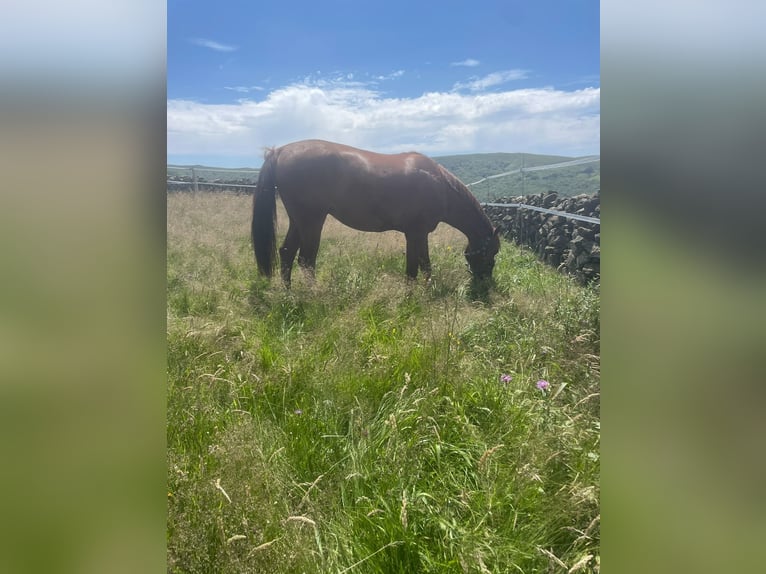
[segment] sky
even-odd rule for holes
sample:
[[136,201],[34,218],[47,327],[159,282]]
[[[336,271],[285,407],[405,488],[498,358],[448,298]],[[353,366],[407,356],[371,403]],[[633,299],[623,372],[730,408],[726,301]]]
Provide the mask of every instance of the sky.
[[493,152],[517,152],[572,156],[600,154],[600,83],[599,2],[594,0],[401,1],[327,0],[321,1],[167,0],[167,158],[169,164],[200,164],[224,167],[260,167],[265,148],[309,138],[325,139],[384,153],[416,151],[432,156]]

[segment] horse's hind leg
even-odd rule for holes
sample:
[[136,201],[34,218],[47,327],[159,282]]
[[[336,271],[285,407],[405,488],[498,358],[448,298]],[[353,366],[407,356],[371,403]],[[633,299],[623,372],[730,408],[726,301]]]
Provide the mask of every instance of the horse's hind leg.
[[312,280],[314,278],[316,263],[323,225],[326,217],[324,217],[307,225],[302,228],[301,233],[300,250],[298,258],[298,263],[307,273]]
[[300,239],[295,227],[291,221],[285,239],[281,248],[279,249],[281,274],[284,284],[289,287],[291,282],[291,273],[294,260],[299,247]]

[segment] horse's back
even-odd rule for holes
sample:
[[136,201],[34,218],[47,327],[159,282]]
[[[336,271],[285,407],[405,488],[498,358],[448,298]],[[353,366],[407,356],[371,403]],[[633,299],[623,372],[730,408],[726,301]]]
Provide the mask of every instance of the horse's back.
[[325,181],[336,187],[346,185],[361,184],[370,190],[380,187],[405,185],[422,187],[424,183],[441,184],[440,168],[433,160],[417,152],[410,152],[395,154],[383,154],[355,148],[347,145],[319,140],[305,140],[285,145],[278,149],[278,166],[280,177],[285,183],[309,179],[315,185]]
[[376,231],[391,229],[404,230],[416,224],[433,228],[442,216],[441,207],[445,186],[437,164],[422,154],[412,152],[397,154],[381,154],[321,140],[306,140],[285,145],[278,150],[277,169],[277,185],[288,212],[311,211],[317,214],[331,214],[343,223],[357,229]]

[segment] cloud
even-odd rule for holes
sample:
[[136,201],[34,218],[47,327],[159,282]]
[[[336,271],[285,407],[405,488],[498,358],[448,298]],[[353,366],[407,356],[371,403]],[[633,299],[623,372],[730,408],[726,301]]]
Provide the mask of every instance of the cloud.
[[458,82],[453,87],[454,90],[460,90],[467,89],[471,91],[481,91],[494,86],[517,80],[525,79],[528,75],[527,70],[515,69],[505,71],[495,72],[480,78],[473,77],[469,82]]
[[314,85],[299,83],[273,90],[260,101],[247,100],[226,104],[208,104],[187,100],[169,100],[167,105],[168,141],[168,156],[197,156],[213,162],[215,158],[242,158],[245,163],[257,167],[261,161],[263,148],[309,138],[328,139],[382,152],[420,151],[432,155],[483,152],[514,151],[576,156],[599,153],[600,121],[600,87],[566,91],[549,88],[513,90],[481,94],[450,92],[434,92],[411,98],[386,97],[367,86],[335,84]]
[[376,80],[381,81],[392,80],[401,77],[405,74],[405,70],[398,70],[386,75],[380,75],[372,77]]
[[262,91],[266,88],[259,86],[224,86],[224,89],[241,93],[249,93],[253,91]]
[[450,65],[451,66],[476,67],[481,63],[478,60],[469,58],[465,60],[456,62],[451,62]]
[[364,88],[372,83],[368,81],[356,80],[354,74],[345,72],[322,73],[321,71],[317,71],[293,82],[294,85],[308,87],[316,87],[329,90],[344,88]]
[[221,52],[229,52],[236,51],[237,47],[220,43],[212,40],[200,38],[197,38],[189,40],[193,43],[197,45]]

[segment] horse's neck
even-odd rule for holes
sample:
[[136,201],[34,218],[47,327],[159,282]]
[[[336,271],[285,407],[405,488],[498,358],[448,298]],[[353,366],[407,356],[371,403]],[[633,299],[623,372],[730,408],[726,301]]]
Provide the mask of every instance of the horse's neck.
[[464,193],[450,194],[450,198],[447,203],[447,210],[445,218],[445,222],[463,233],[468,239],[470,244],[474,244],[480,242],[492,233],[492,226],[476,200],[470,195],[465,195]]

